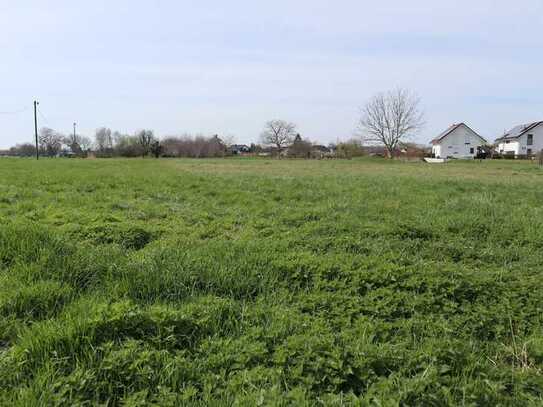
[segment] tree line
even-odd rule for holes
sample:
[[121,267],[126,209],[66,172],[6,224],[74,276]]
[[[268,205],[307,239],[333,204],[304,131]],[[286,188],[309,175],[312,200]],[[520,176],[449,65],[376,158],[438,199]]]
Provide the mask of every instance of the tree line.
[[[103,127],[97,129],[93,139],[79,134],[65,135],[48,127],[44,127],[39,130],[38,145],[40,155],[50,157],[64,156],[85,157],[91,155],[98,158],[119,157],[184,157],[191,158],[222,157],[239,154],[238,145],[232,145],[217,135],[210,136],[185,134],[180,136],[169,136],[158,139],[153,131],[146,129],[140,130],[131,135],[122,133]],[[361,140],[353,139],[336,144],[325,146],[310,142],[297,133],[295,124],[280,119],[267,122],[261,136],[261,144],[242,145],[245,149],[241,152],[247,154],[295,158],[322,158],[332,153],[339,158],[348,158],[363,155],[364,151]],[[32,157],[36,154],[35,145],[31,143],[23,143],[10,148],[10,155]]]
[[[159,140],[152,130],[144,129],[138,131],[131,135],[126,134],[103,127],[96,130],[93,141],[90,137],[77,134],[65,135],[51,128],[44,127],[39,130],[38,143],[39,155],[53,157],[65,155],[84,157],[92,154],[97,157],[140,157],[153,156],[158,157],[162,156],[173,157],[218,157],[226,155],[227,146],[217,135],[209,137],[198,135],[169,136]],[[29,143],[23,143],[10,148],[10,154],[20,156],[35,156],[36,152],[35,144]]]
[[[359,136],[348,141],[325,147],[303,139],[297,131],[294,123],[284,120],[271,120],[266,123],[260,137],[261,145],[252,145],[248,149],[255,153],[304,158],[321,157],[333,151],[334,155],[340,157],[349,157],[363,154],[363,145],[381,145],[389,158],[396,155],[400,147],[407,145],[406,140],[424,126],[423,114],[418,97],[408,90],[398,89],[393,91],[378,94],[371,98],[361,110],[358,126]],[[93,141],[88,137],[77,134],[66,135],[44,126],[39,133],[39,154],[52,157],[65,154],[77,156],[85,156],[92,154],[98,157],[145,157],[151,155],[157,157],[221,157],[233,153],[229,145],[217,135],[212,136],[196,135],[170,136],[159,140],[152,130],[143,129],[129,135],[103,127],[96,130]],[[35,155],[35,146],[29,142],[11,147],[10,151],[13,155],[28,156]]]

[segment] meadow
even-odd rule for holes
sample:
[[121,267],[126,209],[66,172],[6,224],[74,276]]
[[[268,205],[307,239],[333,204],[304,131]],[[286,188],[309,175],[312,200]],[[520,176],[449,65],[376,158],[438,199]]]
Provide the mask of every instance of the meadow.
[[443,165],[369,159],[319,161],[248,159],[187,160],[151,159],[40,159],[0,159],[0,405],[130,405],[234,405],[488,406],[543,405],[543,169],[526,161],[453,162]]

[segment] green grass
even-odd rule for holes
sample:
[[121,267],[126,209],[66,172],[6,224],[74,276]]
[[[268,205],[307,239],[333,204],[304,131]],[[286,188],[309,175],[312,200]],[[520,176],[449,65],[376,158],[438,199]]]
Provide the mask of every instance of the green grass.
[[51,160],[1,159],[0,170],[0,405],[317,405],[541,405],[543,401],[543,172],[534,163],[513,161],[453,162],[442,166],[368,159],[347,161],[305,161],[237,159],[215,160]]

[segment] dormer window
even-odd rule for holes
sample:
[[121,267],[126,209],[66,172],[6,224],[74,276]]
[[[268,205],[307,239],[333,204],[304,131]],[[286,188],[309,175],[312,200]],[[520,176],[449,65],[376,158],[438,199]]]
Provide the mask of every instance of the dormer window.
[[533,134],[528,134],[527,137],[527,145],[533,145]]

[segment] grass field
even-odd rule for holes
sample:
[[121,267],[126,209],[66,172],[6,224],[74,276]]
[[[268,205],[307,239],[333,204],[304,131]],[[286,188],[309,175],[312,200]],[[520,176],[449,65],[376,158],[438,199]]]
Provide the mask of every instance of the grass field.
[[347,161],[305,161],[234,159],[214,160],[50,160],[0,159],[0,405],[232,405],[316,405],[541,405],[543,401],[543,171],[533,163],[512,161],[456,162],[441,166],[367,159]]

